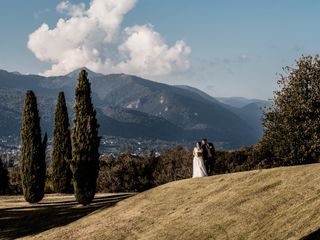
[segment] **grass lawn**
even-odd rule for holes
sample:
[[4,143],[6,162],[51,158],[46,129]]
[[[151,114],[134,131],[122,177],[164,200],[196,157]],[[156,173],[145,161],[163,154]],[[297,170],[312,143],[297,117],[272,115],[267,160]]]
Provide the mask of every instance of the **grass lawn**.
[[26,202],[22,196],[0,196],[0,239],[14,239],[39,233],[52,228],[64,226],[85,216],[89,215],[95,211],[101,209],[105,209],[126,198],[133,194],[97,194],[92,204],[85,206],[79,205],[75,200],[73,195],[61,194],[48,194],[40,203],[34,204],[30,204]]
[[23,237],[27,239],[44,239],[48,240],[83,239],[109,240],[136,239],[165,240],[221,239],[264,240],[276,239],[283,240],[308,239],[320,239],[320,163],[302,166],[287,167],[220,175],[209,177],[172,182],[136,195],[121,201],[119,201],[131,195],[98,195],[93,204],[87,207],[81,207],[74,202],[73,197],[65,196],[51,195],[39,204],[33,205],[26,204],[21,197],[12,197],[2,198],[0,210],[1,238],[8,238]]

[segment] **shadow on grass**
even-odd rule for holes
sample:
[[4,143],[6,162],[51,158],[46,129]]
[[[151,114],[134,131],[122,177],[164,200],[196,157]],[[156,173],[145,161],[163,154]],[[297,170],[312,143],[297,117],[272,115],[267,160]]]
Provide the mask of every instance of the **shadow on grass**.
[[77,220],[99,209],[107,208],[124,199],[133,195],[131,194],[119,194],[108,196],[96,197],[90,205],[86,206],[80,206],[77,202],[68,200],[56,202],[45,202],[23,207],[9,208],[0,209],[0,239],[14,239],[30,235],[36,234],[49,229],[65,225]]
[[320,240],[320,229],[317,230],[306,236],[300,239],[301,240]]

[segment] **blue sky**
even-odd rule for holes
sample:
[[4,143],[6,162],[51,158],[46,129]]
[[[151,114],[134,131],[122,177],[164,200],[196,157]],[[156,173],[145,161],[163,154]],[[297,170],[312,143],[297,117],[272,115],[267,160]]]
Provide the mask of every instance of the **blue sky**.
[[[138,0],[134,7],[124,15],[120,30],[137,25],[152,24],[153,30],[160,34],[165,41],[167,46],[171,47],[175,45],[176,41],[181,40],[191,49],[191,53],[185,55],[190,65],[153,76],[146,72],[142,72],[143,77],[170,84],[181,84],[190,85],[201,89],[214,96],[239,96],[266,99],[272,97],[273,91],[277,88],[276,81],[284,66],[293,65],[295,60],[303,55],[320,53],[320,33],[319,29],[320,17],[320,1],[306,0],[307,1],[290,0],[275,1],[198,0]],[[65,13],[57,12],[56,7],[62,1],[44,0],[40,1],[36,0],[23,1],[13,0],[4,0],[0,12],[0,27],[1,35],[0,50],[1,54],[0,63],[0,68],[10,71],[18,71],[24,73],[42,73],[51,68],[52,63],[39,60],[34,54],[27,46],[30,35],[44,23],[48,23],[50,29],[54,28],[59,18],[67,19],[71,17]],[[85,3],[88,9],[90,0],[70,0],[71,4]],[[131,73],[135,73],[134,68],[130,67],[120,69],[131,69]]]

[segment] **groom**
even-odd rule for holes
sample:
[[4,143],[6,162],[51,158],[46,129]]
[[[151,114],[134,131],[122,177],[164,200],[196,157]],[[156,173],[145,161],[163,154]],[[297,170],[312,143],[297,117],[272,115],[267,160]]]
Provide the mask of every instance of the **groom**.
[[213,173],[213,169],[215,149],[213,144],[208,142],[209,141],[205,138],[203,139],[202,140],[202,144],[201,148],[202,148],[204,162],[208,175],[210,175]]

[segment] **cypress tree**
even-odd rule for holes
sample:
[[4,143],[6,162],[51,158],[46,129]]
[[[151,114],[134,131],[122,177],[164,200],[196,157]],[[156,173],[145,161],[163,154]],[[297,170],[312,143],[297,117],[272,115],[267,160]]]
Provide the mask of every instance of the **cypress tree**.
[[52,170],[53,188],[55,192],[64,193],[68,193],[72,192],[72,188],[71,183],[72,175],[70,167],[71,157],[72,159],[72,152],[71,139],[69,125],[69,121],[66,103],[65,97],[63,92],[60,92],[58,96],[55,114],[54,123],[53,139],[52,162]]
[[87,77],[87,72],[83,69],[79,75],[75,93],[74,116],[74,124],[72,132],[72,166],[74,189],[76,199],[80,204],[86,205],[90,203],[94,197],[96,189],[96,180],[98,176],[99,164],[99,154],[98,150],[100,142],[100,138],[98,135],[98,130],[99,126],[96,119],[96,113],[93,107],[91,96],[91,88],[90,83]]
[[3,163],[2,159],[0,157],[0,195],[7,194],[9,193],[9,182],[8,171],[6,167]]
[[29,90],[26,94],[22,119],[21,138],[21,169],[22,185],[24,196],[27,201],[31,203],[35,203],[40,201],[44,196],[45,178],[46,168],[45,157],[45,153],[47,141],[47,137],[46,133],[43,142],[41,138],[40,117],[39,116],[36,97],[33,91]]

